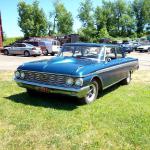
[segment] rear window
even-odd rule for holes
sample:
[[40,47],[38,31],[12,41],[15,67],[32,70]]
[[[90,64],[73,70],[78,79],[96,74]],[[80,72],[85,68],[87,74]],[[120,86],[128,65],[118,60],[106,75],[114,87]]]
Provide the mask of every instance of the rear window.
[[43,42],[39,42],[40,47],[41,46],[45,46],[46,44]]

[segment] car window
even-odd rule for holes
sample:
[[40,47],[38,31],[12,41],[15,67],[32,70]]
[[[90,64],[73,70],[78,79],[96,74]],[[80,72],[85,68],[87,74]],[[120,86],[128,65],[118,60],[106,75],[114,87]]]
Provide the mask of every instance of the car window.
[[19,43],[14,46],[16,47],[23,47],[23,45]]
[[96,60],[100,59],[100,61],[103,61],[104,60],[102,47],[98,46],[99,47],[94,46],[96,47],[90,46],[82,46],[78,45],[80,46],[76,45],[78,46],[72,45],[74,46],[63,46],[62,50],[60,54],[60,56],[69,57],[75,57],[81,59],[89,58],[90,59],[98,59]]
[[115,47],[105,47],[106,53],[106,58],[109,59],[116,59]]
[[18,47],[18,44],[15,43],[13,46],[14,47]]
[[53,41],[52,44],[53,45],[57,45],[57,41]]
[[20,47],[26,47],[26,45],[24,44],[20,44]]
[[122,50],[121,47],[116,47],[116,52],[117,58],[122,58],[123,56]]
[[57,40],[57,45],[60,46],[60,42],[58,41]]

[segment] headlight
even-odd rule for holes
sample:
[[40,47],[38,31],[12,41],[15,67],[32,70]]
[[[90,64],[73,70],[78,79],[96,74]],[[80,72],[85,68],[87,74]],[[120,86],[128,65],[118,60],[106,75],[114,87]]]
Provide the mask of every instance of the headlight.
[[69,85],[73,85],[74,80],[71,78],[69,78],[66,80],[66,84]]
[[18,78],[20,78],[20,72],[18,71],[15,72],[15,77]]
[[75,80],[75,85],[78,86],[82,86],[83,84],[83,79],[81,78],[79,78]]
[[20,76],[23,80],[25,76],[25,74],[26,73],[22,72],[21,71]]

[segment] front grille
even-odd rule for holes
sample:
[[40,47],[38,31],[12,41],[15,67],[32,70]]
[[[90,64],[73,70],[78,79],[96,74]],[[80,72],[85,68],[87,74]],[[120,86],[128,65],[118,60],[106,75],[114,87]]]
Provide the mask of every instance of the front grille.
[[27,81],[39,83],[42,83],[50,85],[54,85],[63,84],[61,85],[65,84],[66,78],[66,76],[57,74],[52,74],[39,72],[23,71],[25,74],[25,76],[24,80]]

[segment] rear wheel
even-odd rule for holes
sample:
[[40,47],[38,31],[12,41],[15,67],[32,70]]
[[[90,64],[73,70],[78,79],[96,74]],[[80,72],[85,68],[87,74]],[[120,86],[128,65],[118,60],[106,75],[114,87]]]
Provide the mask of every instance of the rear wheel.
[[128,72],[127,78],[125,78],[122,82],[123,85],[127,85],[130,84],[131,80],[131,72]]
[[29,57],[30,55],[29,51],[25,51],[24,54],[25,57]]
[[96,99],[98,95],[98,89],[99,89],[97,81],[93,80],[90,85],[89,88],[89,90],[87,94],[84,98],[80,99],[80,102],[83,104],[88,104],[96,100]]
[[48,54],[48,50],[44,50],[43,53],[46,57]]
[[8,50],[4,50],[4,55],[9,55],[9,54]]
[[53,52],[52,51],[51,56],[54,56],[56,54]]

